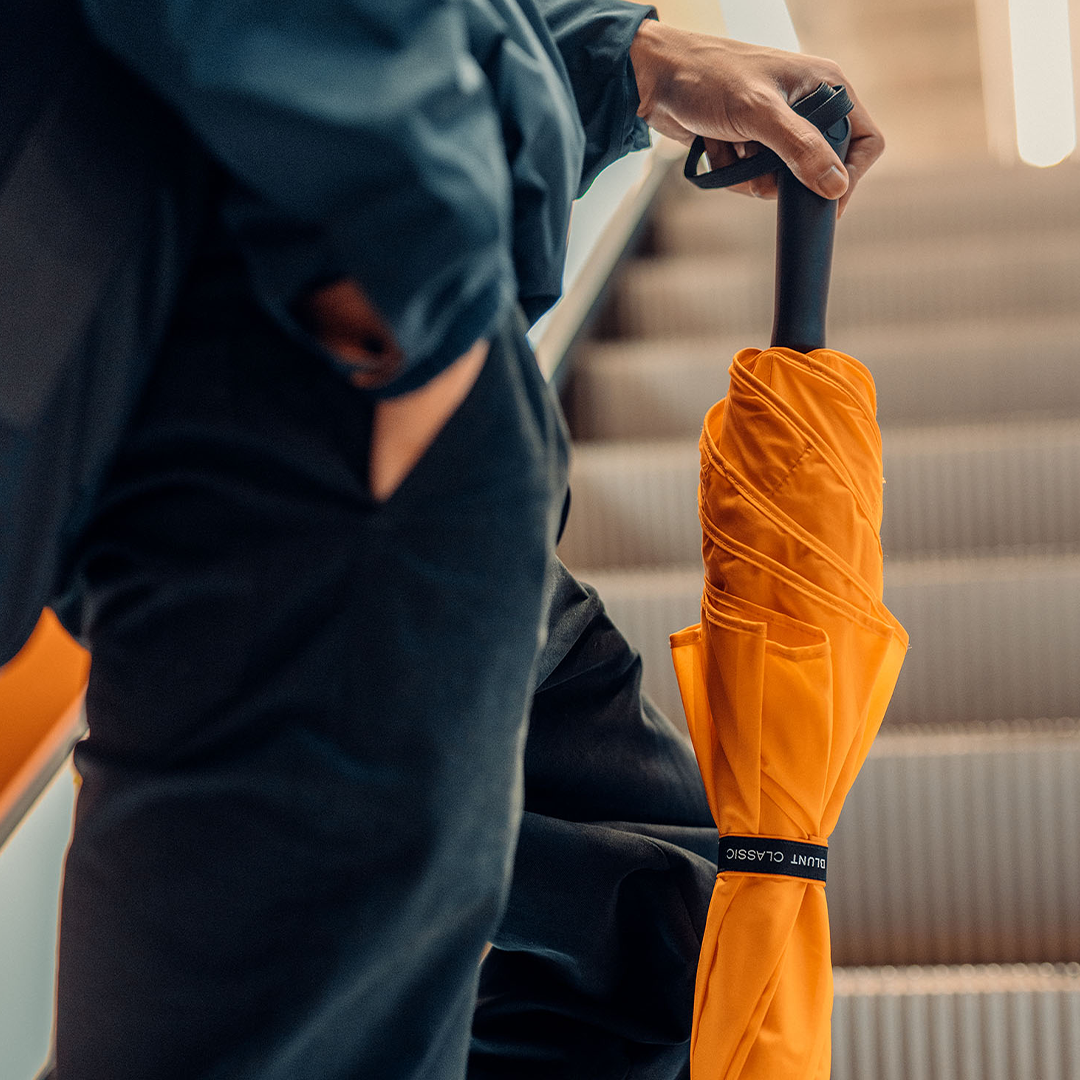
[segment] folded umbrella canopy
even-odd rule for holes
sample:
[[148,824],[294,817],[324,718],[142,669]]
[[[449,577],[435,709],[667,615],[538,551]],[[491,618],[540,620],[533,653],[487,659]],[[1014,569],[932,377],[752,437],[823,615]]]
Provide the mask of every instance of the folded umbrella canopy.
[[[772,349],[744,349],[733,358],[728,395],[709,410],[702,433],[699,502],[705,574],[700,623],[672,635],[673,656],[689,728],[720,835],[718,874],[699,960],[691,1054],[693,1080],[740,1078],[828,1080],[833,979],[825,885],[828,838],[886,711],[907,647],[907,634],[882,603],[882,460],[873,377],[859,361],[824,347],[823,327],[835,207],[802,188],[790,175],[780,180],[776,321]],[[838,144],[846,144],[848,100],[841,88],[824,87],[798,106]],[[723,186],[746,178],[747,160],[705,176],[703,186]],[[701,146],[696,143],[686,173],[692,177]]]

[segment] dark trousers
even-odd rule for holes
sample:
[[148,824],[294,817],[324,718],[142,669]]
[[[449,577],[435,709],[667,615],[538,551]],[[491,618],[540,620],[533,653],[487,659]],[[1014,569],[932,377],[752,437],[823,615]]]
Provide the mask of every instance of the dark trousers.
[[366,484],[371,401],[258,311],[229,260],[206,261],[186,302],[72,569],[68,612],[92,650],[88,738],[76,752],[82,781],[62,900],[57,1048],[58,1080],[362,1078],[559,1077],[674,1077],[684,1074],[696,956],[714,873],[715,836],[689,746],[640,696],[639,660],[608,621],[595,595],[575,582],[553,556],[565,488],[566,443],[561,421],[515,319],[498,334],[475,388],[391,500],[374,504]]

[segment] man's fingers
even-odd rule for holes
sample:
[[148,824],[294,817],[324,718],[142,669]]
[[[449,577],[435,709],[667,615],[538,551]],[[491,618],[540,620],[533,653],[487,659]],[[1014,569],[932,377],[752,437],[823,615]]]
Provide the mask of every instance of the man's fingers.
[[310,293],[301,303],[299,314],[302,320],[327,350],[352,369],[351,381],[357,386],[367,388],[383,385],[391,380],[399,371],[404,358],[392,332],[357,282],[343,277]]
[[839,199],[848,188],[848,176],[843,164],[818,129],[809,121],[795,113],[785,99],[777,93],[774,105],[768,108],[758,107],[752,115],[751,121],[756,129],[753,133],[757,139],[774,150],[803,184],[827,199]]
[[778,195],[778,189],[776,173],[769,173],[757,178],[750,182],[751,192],[756,198],[767,200],[777,199]]
[[852,129],[852,137],[847,156],[846,164],[849,175],[849,187],[840,202],[838,213],[842,216],[857,183],[883,154],[885,147],[885,141],[881,132],[871,120],[860,103],[856,102],[856,108],[849,116]]
[[[644,20],[631,46],[631,59],[638,82],[640,102],[638,114],[654,128],[688,143],[690,131],[727,145],[733,159],[751,156],[755,141],[776,151],[802,183],[825,198],[846,202],[855,181],[869,169],[884,145],[879,133],[856,98],[840,68],[832,61],[684,31],[652,20]],[[814,124],[794,112],[790,105],[810,93],[823,82],[846,85],[856,107],[851,116],[854,152],[850,174]],[[751,185],[751,189],[767,196],[770,186]],[[713,167],[723,164],[709,148]]]
[[[762,149],[761,144],[755,141],[743,142],[725,142],[705,137],[704,141],[710,169],[715,169],[732,164],[737,160],[752,157]],[[775,173],[768,173],[762,176],[727,188],[728,191],[761,199],[775,199],[778,194]]]
[[714,170],[733,163],[738,155],[737,147],[731,143],[705,137],[703,140],[710,169]]
[[790,169],[803,184],[827,199],[838,199],[847,191],[849,179],[844,165],[824,137],[812,123],[798,118],[801,122],[799,129],[793,132],[790,140],[776,149]]

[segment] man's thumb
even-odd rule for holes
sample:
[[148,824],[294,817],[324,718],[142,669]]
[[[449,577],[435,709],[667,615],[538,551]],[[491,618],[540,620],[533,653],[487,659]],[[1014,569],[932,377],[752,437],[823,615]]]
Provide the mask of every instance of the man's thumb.
[[822,134],[813,124],[791,111],[777,126],[776,141],[770,144],[803,184],[827,199],[838,200],[847,190],[849,180],[847,172],[839,158]]

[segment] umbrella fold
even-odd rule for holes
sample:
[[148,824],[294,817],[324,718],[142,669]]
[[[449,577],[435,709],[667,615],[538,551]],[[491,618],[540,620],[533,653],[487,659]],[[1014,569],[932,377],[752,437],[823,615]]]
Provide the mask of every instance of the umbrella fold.
[[830,1065],[831,957],[824,883],[828,841],[846,796],[884,717],[907,647],[907,634],[882,602],[882,462],[873,381],[865,366],[841,353],[821,348],[806,354],[774,348],[742,351],[733,359],[729,394],[708,412],[702,434],[699,502],[705,575],[700,622],[671,636],[673,656],[687,720],[720,836],[720,864],[699,962],[691,1052],[694,1080],[745,1077],[827,1079]]

